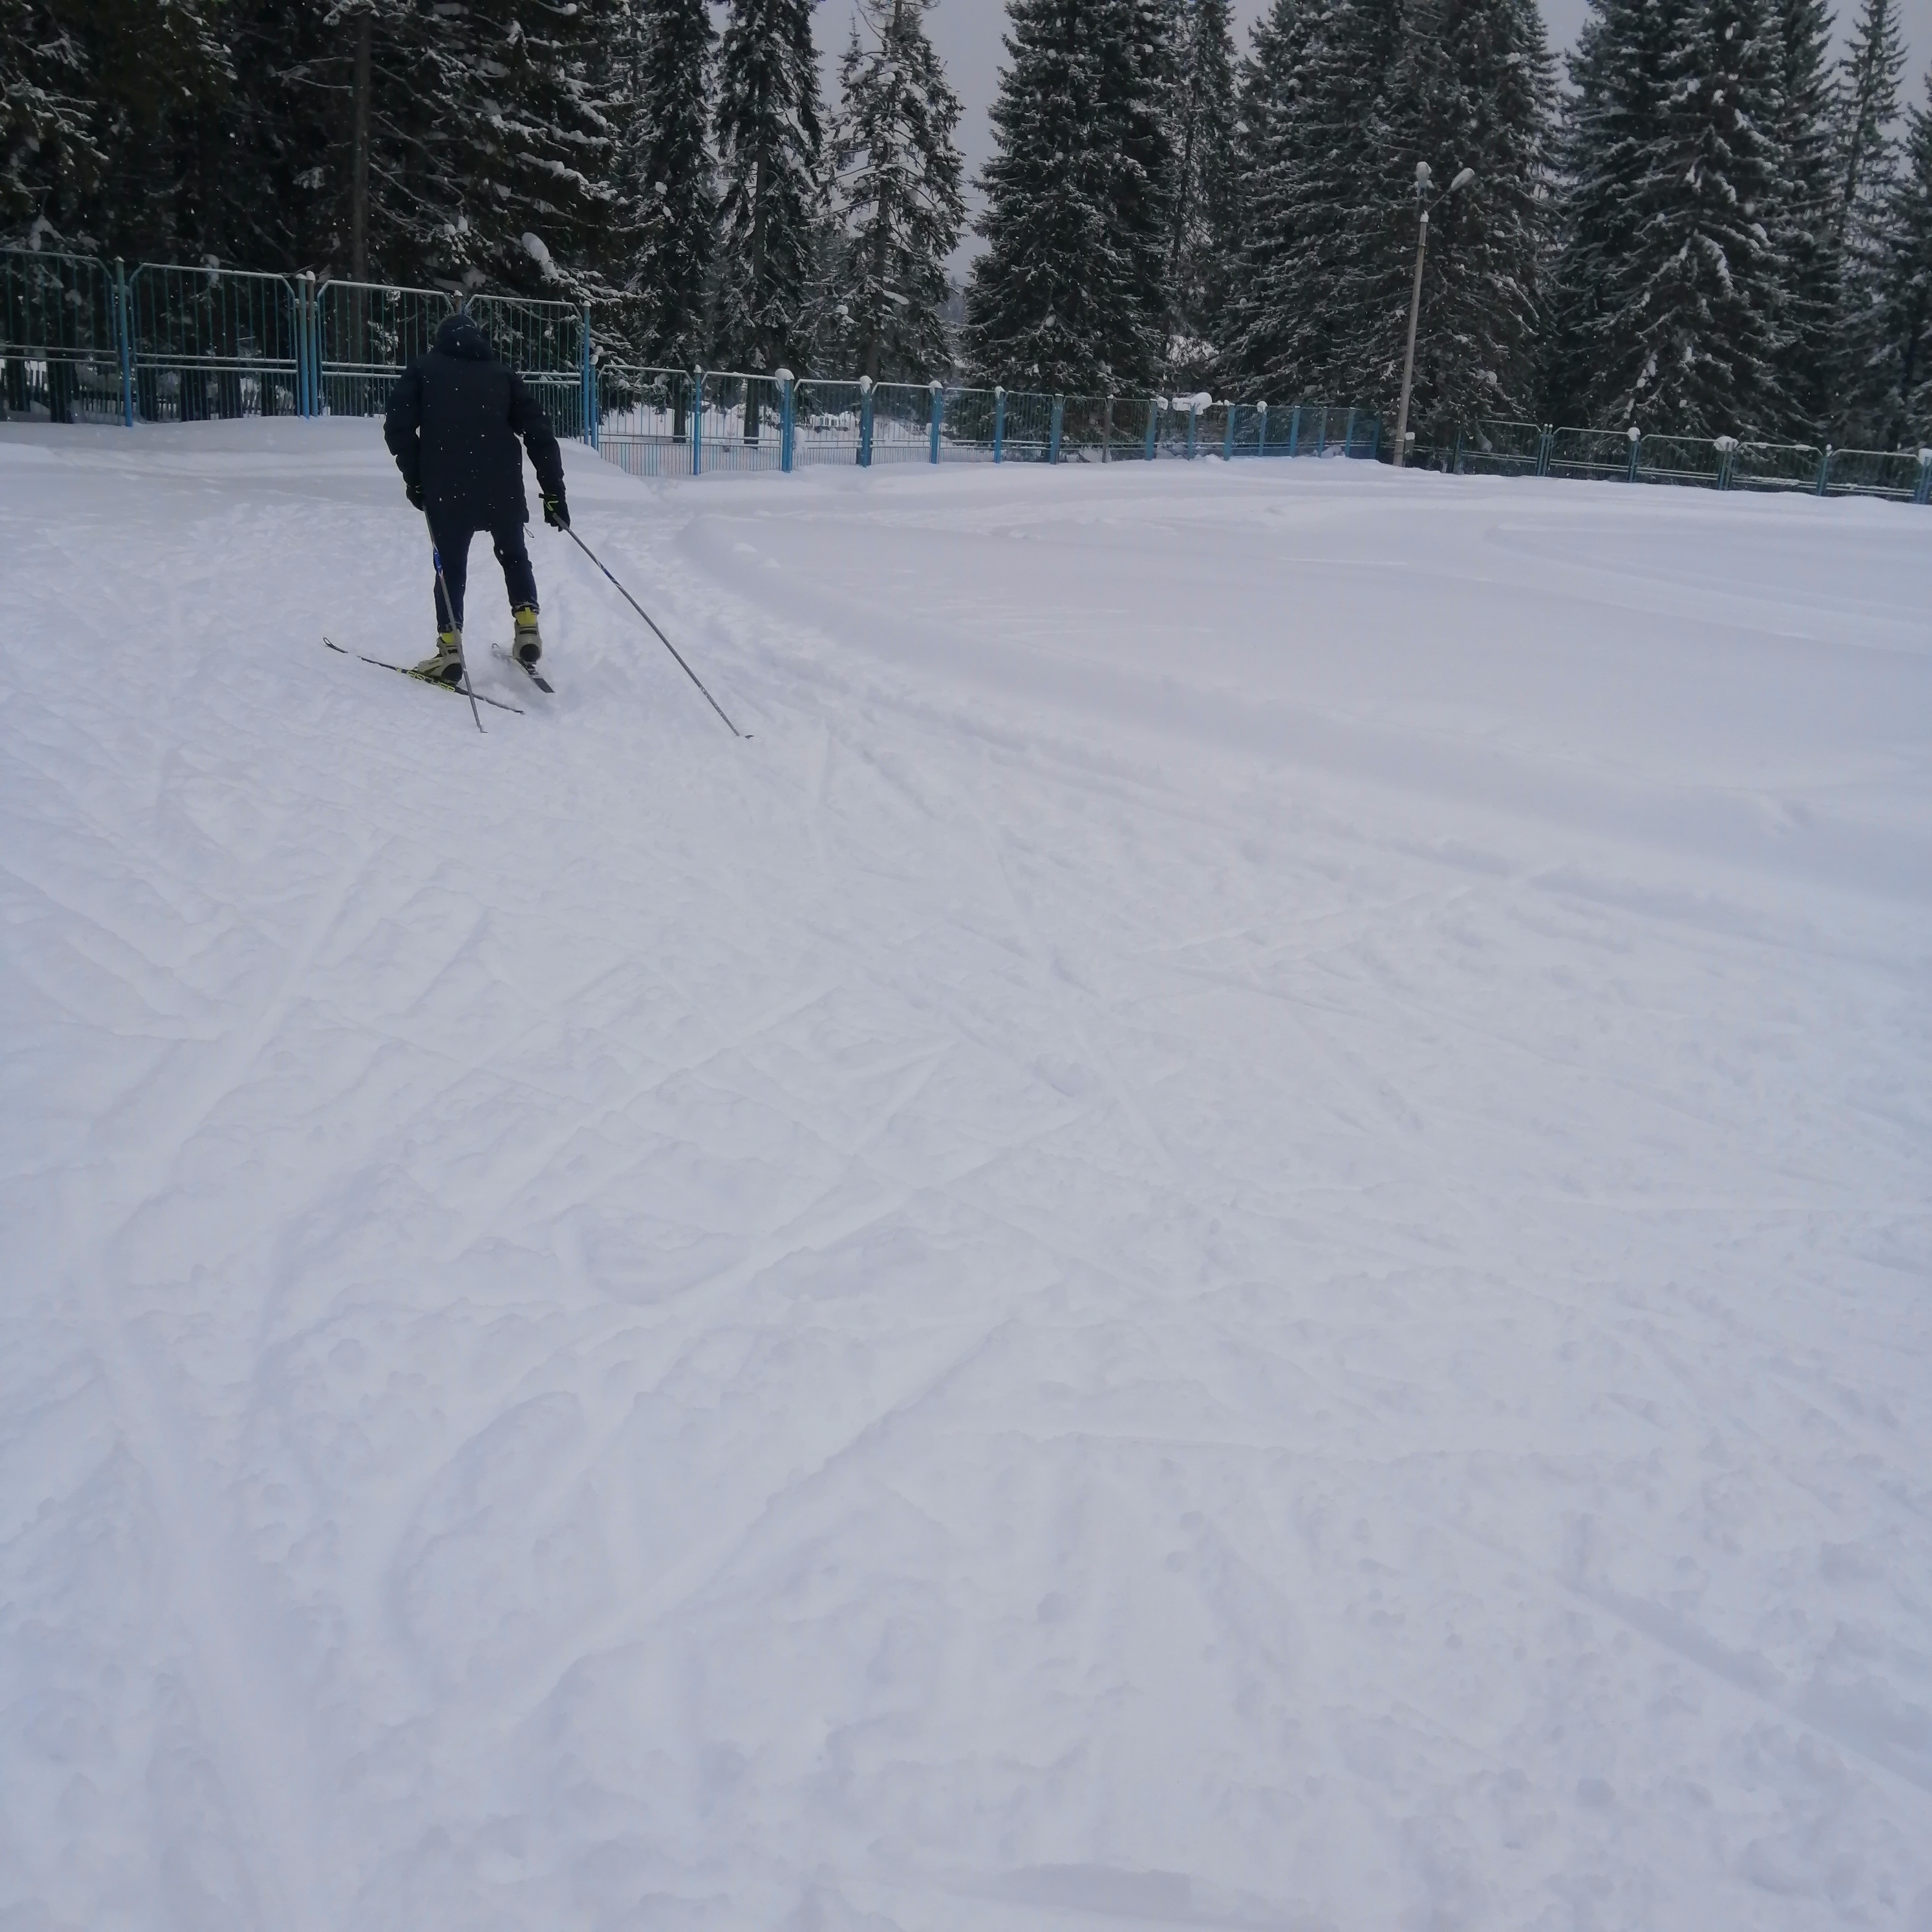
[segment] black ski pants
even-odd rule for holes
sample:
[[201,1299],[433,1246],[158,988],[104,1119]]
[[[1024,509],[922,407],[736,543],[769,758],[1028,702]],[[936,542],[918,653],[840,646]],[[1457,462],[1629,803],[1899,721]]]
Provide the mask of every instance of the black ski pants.
[[[475,530],[466,522],[445,523],[431,520],[431,534],[440,562],[442,583],[436,587],[435,602],[438,632],[463,625],[468,554]],[[526,544],[524,524],[514,520],[494,527],[490,532],[496,556],[502,569],[511,609],[538,607],[536,584]],[[446,588],[454,611],[446,611],[442,592]]]

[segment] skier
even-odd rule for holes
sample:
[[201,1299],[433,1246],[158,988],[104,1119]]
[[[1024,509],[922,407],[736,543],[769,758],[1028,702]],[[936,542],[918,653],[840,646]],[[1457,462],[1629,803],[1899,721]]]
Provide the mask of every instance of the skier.
[[518,439],[520,437],[540,483],[544,521],[560,532],[571,526],[557,440],[518,373],[495,359],[488,338],[471,316],[459,313],[440,325],[430,353],[412,363],[398,381],[386,410],[383,437],[403,476],[409,502],[425,513],[441,568],[436,590],[437,651],[412,670],[416,676],[458,685],[464,680],[461,636],[468,554],[473,533],[487,529],[503,572],[513,616],[514,655],[527,667],[535,667],[542,654],[536,584],[524,541],[527,511]]

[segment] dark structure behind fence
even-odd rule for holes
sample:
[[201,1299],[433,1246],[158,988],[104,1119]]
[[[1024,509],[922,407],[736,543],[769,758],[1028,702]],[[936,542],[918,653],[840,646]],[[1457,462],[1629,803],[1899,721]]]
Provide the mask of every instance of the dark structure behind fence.
[[[519,296],[477,293],[464,303],[534,391],[559,435],[584,440],[630,473],[646,476],[778,471],[822,464],[1073,462],[1313,456],[1377,460],[1386,455],[1380,416],[1366,406],[1041,394],[813,377],[633,367],[598,353],[590,308]],[[178,265],[124,265],[44,251],[0,250],[0,416],[125,424],[260,416],[367,416],[381,413],[398,372],[428,347],[458,299],[447,292]],[[1927,502],[1932,495],[1932,451],[1885,452],[1484,422],[1448,446],[1413,448],[1409,464],[1459,473],[1587,478]]]

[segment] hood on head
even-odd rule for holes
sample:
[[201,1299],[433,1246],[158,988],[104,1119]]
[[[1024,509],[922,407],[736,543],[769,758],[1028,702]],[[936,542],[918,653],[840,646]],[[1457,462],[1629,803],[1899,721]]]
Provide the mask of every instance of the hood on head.
[[439,327],[434,344],[436,353],[464,359],[488,362],[494,354],[488,339],[476,321],[466,314],[459,314],[446,319]]

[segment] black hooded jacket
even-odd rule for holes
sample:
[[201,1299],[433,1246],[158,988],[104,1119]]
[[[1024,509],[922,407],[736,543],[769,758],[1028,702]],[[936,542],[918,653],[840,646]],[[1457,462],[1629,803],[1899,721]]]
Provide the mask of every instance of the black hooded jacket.
[[383,436],[407,484],[421,482],[432,524],[484,530],[528,521],[518,438],[522,438],[544,496],[562,495],[565,482],[556,437],[518,373],[494,358],[488,339],[472,319],[460,314],[446,320],[438,330],[432,352],[410,364],[395,385],[386,410]]

